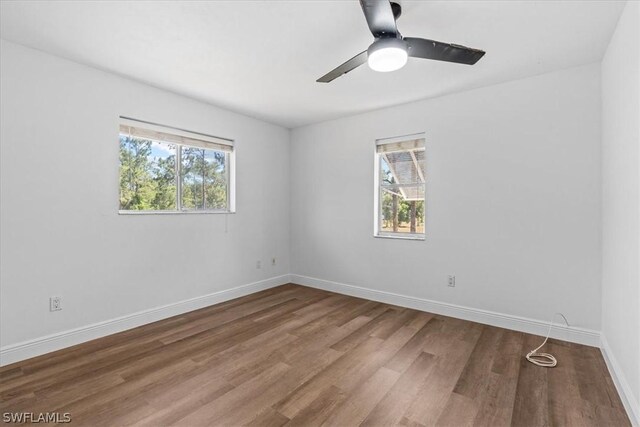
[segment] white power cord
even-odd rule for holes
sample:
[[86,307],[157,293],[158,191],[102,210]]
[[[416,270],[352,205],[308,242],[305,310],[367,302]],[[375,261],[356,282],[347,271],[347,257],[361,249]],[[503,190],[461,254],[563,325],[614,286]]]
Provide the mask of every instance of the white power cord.
[[548,332],[546,337],[542,344],[530,352],[526,355],[526,359],[530,362],[538,366],[545,367],[554,367],[557,365],[557,361],[555,357],[548,353],[537,353],[547,342],[549,338],[554,319],[557,315],[561,316],[564,320],[567,327],[570,326],[568,321],[565,316],[560,312],[555,313],[550,322]]

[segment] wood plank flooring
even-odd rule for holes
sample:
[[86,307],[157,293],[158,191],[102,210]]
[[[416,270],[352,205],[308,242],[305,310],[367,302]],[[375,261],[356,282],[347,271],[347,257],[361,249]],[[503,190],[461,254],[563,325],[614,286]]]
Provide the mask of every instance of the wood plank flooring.
[[598,349],[550,339],[548,350],[560,360],[556,369],[539,368],[525,361],[524,353],[540,344],[540,337],[294,285],[286,285],[0,368],[0,412],[70,413],[73,425],[100,426],[224,425],[297,426],[333,425],[480,426],[626,426],[630,425]]

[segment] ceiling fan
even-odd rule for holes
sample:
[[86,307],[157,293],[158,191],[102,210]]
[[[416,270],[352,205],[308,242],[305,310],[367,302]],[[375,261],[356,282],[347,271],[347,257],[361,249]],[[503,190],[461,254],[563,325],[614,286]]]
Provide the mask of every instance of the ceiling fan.
[[317,82],[328,83],[367,62],[370,68],[376,71],[385,72],[394,71],[403,67],[406,63],[409,57],[437,60],[472,65],[482,58],[485,53],[484,51],[463,46],[419,38],[403,37],[397,29],[396,21],[401,14],[401,5],[397,1],[381,0],[359,0],[369,28],[374,37],[374,42],[365,50],[318,79]]

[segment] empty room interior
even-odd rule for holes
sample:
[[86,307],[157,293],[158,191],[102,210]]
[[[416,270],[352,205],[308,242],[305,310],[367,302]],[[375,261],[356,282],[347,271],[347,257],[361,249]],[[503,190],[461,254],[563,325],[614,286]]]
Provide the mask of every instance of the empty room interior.
[[640,426],[640,1],[548,0],[90,1],[1,0],[0,13],[0,413],[6,425],[149,426]]

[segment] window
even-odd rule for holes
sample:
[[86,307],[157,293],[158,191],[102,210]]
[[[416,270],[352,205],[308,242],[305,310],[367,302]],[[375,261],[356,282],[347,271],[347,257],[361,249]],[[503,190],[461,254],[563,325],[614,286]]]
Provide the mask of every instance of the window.
[[376,141],[376,192],[375,235],[379,237],[392,237],[418,239],[425,239],[425,143],[424,134]]
[[234,212],[233,175],[233,141],[157,125],[150,123],[121,118],[119,138],[120,156],[120,186],[119,209],[120,213],[146,213]]

